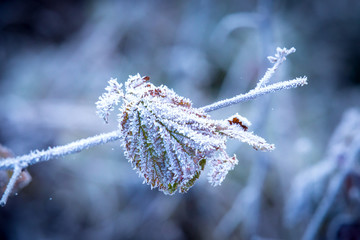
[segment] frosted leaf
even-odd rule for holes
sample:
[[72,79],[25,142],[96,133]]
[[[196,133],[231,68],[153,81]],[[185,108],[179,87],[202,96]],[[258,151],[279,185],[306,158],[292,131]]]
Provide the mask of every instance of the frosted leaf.
[[149,82],[149,77],[142,77],[138,74],[130,77],[125,84],[125,93],[118,117],[120,133],[126,157],[137,172],[151,188],[157,188],[167,194],[172,194],[176,192],[186,192],[198,179],[206,164],[210,164],[209,182],[215,186],[220,185],[225,178],[228,172],[234,168],[238,161],[235,156],[230,158],[225,152],[227,138],[235,138],[247,143],[256,149],[265,150],[273,150],[273,145],[267,144],[265,140],[247,131],[251,124],[247,119],[237,114],[226,120],[213,120],[203,109],[193,108],[190,100],[178,95],[172,90],[162,85],[157,87]]
[[164,86],[156,87],[149,83],[143,84],[147,79],[137,79],[131,76],[126,84],[127,92],[125,96],[125,102],[123,107],[121,108],[122,112],[119,116],[120,128],[123,138],[123,144],[125,148],[125,153],[132,165],[152,188],[157,187],[165,193],[171,194],[178,190],[181,192],[185,192],[193,185],[195,180],[199,177],[205,162],[205,158],[210,158],[216,153],[217,149],[224,148],[226,139],[215,132],[215,126],[210,122],[202,121],[209,116],[199,109],[191,108],[191,102],[187,99],[178,96],[171,90]]

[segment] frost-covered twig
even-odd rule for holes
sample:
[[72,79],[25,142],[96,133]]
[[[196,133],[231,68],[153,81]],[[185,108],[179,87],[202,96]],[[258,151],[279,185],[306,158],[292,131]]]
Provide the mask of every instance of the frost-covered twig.
[[99,145],[118,140],[119,138],[119,134],[117,130],[112,132],[106,133],[83,139],[65,145],[47,149],[49,150],[35,151],[29,154],[13,158],[4,159],[0,161],[0,170],[9,170],[14,169],[15,166],[19,166],[23,169],[31,165],[42,162],[47,161],[53,158],[63,157],[64,156],[79,152],[85,149],[91,148],[91,147]]
[[204,107],[202,108],[205,112],[209,112],[235,104],[251,100],[263,95],[285,89],[289,89],[299,87],[297,86],[302,86],[307,84],[307,78],[305,77],[300,77],[295,79],[287,81],[275,83],[268,86],[263,87],[256,89],[251,90],[247,93],[238,95],[232,98],[226,99]]
[[269,56],[268,59],[271,63],[274,63],[273,67],[269,68],[268,69],[264,75],[259,81],[255,89],[259,89],[265,87],[266,85],[270,80],[273,75],[281,64],[286,60],[286,56],[296,51],[297,50],[293,47],[289,49],[283,48],[279,48],[279,46],[276,50],[277,52],[273,58],[273,56]]
[[190,100],[179,96],[173,91],[164,86],[156,87],[148,82],[150,77],[142,77],[138,74],[129,78],[125,85],[126,94],[123,93],[122,86],[115,79],[111,79],[106,93],[102,95],[97,103],[98,115],[107,122],[110,113],[122,98],[124,104],[119,108],[120,112],[118,116],[119,130],[80,140],[66,145],[33,152],[19,157],[3,159],[0,163],[0,169],[13,170],[13,175],[8,184],[0,203],[4,205],[21,171],[30,165],[78,152],[91,147],[120,139],[125,149],[125,154],[133,166],[144,179],[152,188],[157,187],[166,194],[172,194],[177,191],[186,192],[194,183],[204,169],[207,160],[210,166],[209,181],[213,186],[220,185],[229,170],[233,169],[237,162],[236,156],[229,157],[225,151],[227,138],[235,138],[250,145],[257,150],[269,151],[275,147],[251,132],[247,131],[250,123],[247,119],[237,114],[225,120],[212,120],[207,113],[227,106],[252,99],[270,92],[302,86],[307,83],[306,77],[265,86],[274,73],[280,63],[284,61],[287,54],[294,52],[293,48],[289,50],[278,48],[275,57],[269,57],[270,61],[275,64],[260,81],[257,87],[247,93],[200,108],[193,108]]
[[34,164],[50,160],[51,159],[61,157],[81,151],[92,147],[98,145],[117,140],[120,138],[117,130],[112,132],[102,134],[84,139],[79,140],[66,145],[50,148],[47,150],[31,152],[30,154],[25,155],[13,158],[7,158],[0,161],[0,170],[13,170],[12,176],[0,201],[0,205],[5,205],[8,197],[12,190],[16,181],[20,174],[22,169]]
[[238,95],[237,96],[220,101],[201,108],[203,110],[206,112],[210,112],[222,108],[235,104],[251,100],[263,95],[285,89],[289,89],[299,87],[297,86],[302,86],[307,84],[307,77],[300,77],[295,79],[282,82],[275,83],[267,86],[267,84],[273,76],[280,65],[282,63],[286,60],[286,56],[296,51],[297,50],[293,47],[289,49],[277,47],[275,56],[269,56],[268,58],[270,62],[274,64],[273,67],[269,68],[264,75],[259,81],[256,87],[247,93]]

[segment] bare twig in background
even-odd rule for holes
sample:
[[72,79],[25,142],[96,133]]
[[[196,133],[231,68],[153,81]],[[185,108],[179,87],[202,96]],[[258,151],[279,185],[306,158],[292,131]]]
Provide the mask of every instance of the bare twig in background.
[[327,215],[332,215],[338,211],[332,208],[340,189],[344,188],[344,180],[348,177],[349,173],[355,169],[356,155],[360,148],[360,113],[356,110],[349,110],[344,115],[343,119],[335,131],[329,144],[326,158],[310,168],[305,170],[298,175],[293,182],[291,191],[285,209],[285,224],[292,229],[297,228],[299,224],[312,217],[304,235],[302,239],[315,239],[318,232],[321,226],[325,221]]
[[319,203],[324,193],[331,178],[336,172],[337,164],[331,159],[326,159],[319,162],[310,168],[303,171],[295,177],[293,181],[290,193],[284,210],[284,215],[285,225],[289,227],[290,229],[295,228],[302,222],[310,217],[315,211],[316,207]]
[[260,203],[261,195],[266,175],[269,167],[269,162],[265,155],[262,159],[258,159],[254,162],[253,169],[249,178],[248,183],[245,188],[241,190],[232,204],[231,208],[227,212],[222,218],[214,231],[214,235],[220,238],[229,238],[231,235],[241,222],[246,222],[247,233],[255,233],[256,228],[257,226],[258,216],[260,209]]
[[349,110],[344,116],[342,121],[336,130],[330,144],[330,148],[328,160],[336,162],[339,165],[337,174],[332,177],[325,195],[319,204],[317,209],[310,222],[303,236],[302,240],[309,240],[316,239],[317,234],[329,211],[333,205],[339,192],[343,187],[345,179],[353,168],[358,158],[358,155],[360,151],[360,112],[353,110]]

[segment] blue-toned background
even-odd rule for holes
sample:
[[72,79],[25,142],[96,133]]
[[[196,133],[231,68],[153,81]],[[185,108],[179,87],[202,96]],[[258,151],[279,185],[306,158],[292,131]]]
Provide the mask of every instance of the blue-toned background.
[[[229,142],[228,153],[237,155],[239,162],[220,187],[211,187],[204,174],[188,193],[168,196],[143,184],[124,157],[119,143],[112,143],[63,158],[32,166],[28,170],[33,178],[30,184],[10,199],[6,207],[0,209],[0,239],[258,239],[300,239],[326,188],[315,188],[304,192],[296,204],[288,203],[293,196],[291,185],[296,175],[314,166],[329,155],[328,142],[346,110],[360,107],[360,2],[356,0],[286,1],[277,0],[241,1],[190,0],[180,1],[157,0],[139,1],[94,1],[2,0],[0,4],[0,144],[12,150],[15,155],[25,154],[35,149],[44,149],[118,128],[115,115],[106,126],[96,115],[95,103],[112,76],[122,83],[132,74],[149,75],[155,85],[165,84],[181,95],[192,99],[194,106],[200,107],[251,90],[270,64],[265,57],[274,54],[277,46],[297,49],[281,67],[273,81],[286,80],[305,75],[309,78],[309,86],[280,92],[211,113],[212,117],[218,119],[230,116],[237,112],[246,117],[253,123],[252,131],[276,145],[276,150],[270,153],[257,152],[245,144]],[[359,223],[360,175],[355,164],[353,180],[340,191],[343,196],[327,216],[319,232],[319,239],[360,239]],[[314,171],[314,183],[321,183],[321,171]],[[301,212],[310,209],[308,215]]]

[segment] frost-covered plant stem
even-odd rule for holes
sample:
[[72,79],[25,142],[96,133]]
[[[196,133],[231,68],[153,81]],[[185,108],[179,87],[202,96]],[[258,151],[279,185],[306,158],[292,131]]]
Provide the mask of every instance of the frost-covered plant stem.
[[111,131],[113,132],[106,133],[83,139],[70,143],[66,145],[54,147],[47,150],[38,151],[38,150],[25,155],[13,158],[8,158],[0,161],[0,170],[7,170],[14,169],[14,166],[18,166],[23,169],[31,165],[42,162],[47,161],[53,158],[61,157],[82,151],[82,150],[90,148],[99,145],[118,140],[119,139],[119,135],[118,131]]
[[118,140],[120,137],[118,131],[112,131],[114,132],[105,133],[84,139],[82,139],[65,145],[47,149],[49,150],[35,151],[29,154],[13,158],[8,158],[0,161],[0,170],[13,170],[12,176],[0,201],[0,205],[5,205],[8,197],[10,195],[15,183],[21,172],[21,170],[26,168],[31,165],[42,162],[47,161],[51,159],[61,157],[82,151],[82,150],[86,149],[102,144]]
[[286,56],[296,51],[297,50],[293,47],[289,49],[283,48],[282,49],[278,47],[276,50],[277,50],[277,52],[273,58],[273,56],[269,56],[268,59],[271,63],[274,63],[273,67],[269,68],[268,69],[264,75],[259,81],[257,84],[256,89],[255,87],[256,90],[266,86],[266,85],[270,80],[273,75],[281,64],[286,60]]
[[[0,205],[5,205],[8,197],[11,193],[14,186],[22,170],[31,165],[78,152],[91,147],[102,144],[118,140],[123,137],[118,130],[111,132],[102,134],[73,142],[69,144],[40,151],[37,150],[29,154],[13,158],[2,159],[0,162],[0,170],[13,170],[13,174],[0,201]],[[270,62],[274,63],[273,67],[268,69],[263,78],[262,78],[254,89],[245,94],[241,94],[232,98],[220,101],[201,108],[200,111],[209,112],[235,104],[253,99],[259,96],[284,89],[294,88],[307,84],[307,78],[303,77],[283,82],[276,83],[266,86],[269,80],[273,75],[280,64],[285,60],[287,55],[295,51],[293,47],[290,50],[278,48],[275,57],[269,57]],[[97,102],[98,113],[106,122],[110,112],[117,103],[120,97],[124,97],[124,92],[120,91],[121,85],[117,83],[115,79],[111,79],[109,82],[110,86],[106,88],[107,92],[100,97],[100,101]],[[250,133],[245,132],[248,128],[240,122],[241,126],[246,129],[241,132],[246,141],[257,141],[262,138],[255,137]],[[175,103],[186,109],[187,103],[182,100]],[[156,92],[156,88],[154,92],[149,93],[154,96],[159,96],[160,92]],[[141,78],[147,81],[148,77]],[[226,133],[230,136],[231,132]],[[270,144],[268,147],[272,147]]]
[[247,93],[238,95],[232,98],[227,99],[220,101],[217,102],[207,106],[201,108],[206,112],[210,112],[216,110],[235,104],[251,100],[263,95],[281,90],[286,89],[297,88],[295,87],[306,85],[307,83],[307,78],[305,77],[301,77],[293,80],[271,84],[271,85],[251,90]]

